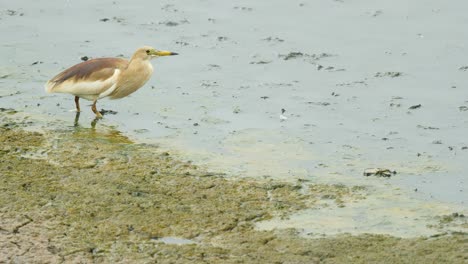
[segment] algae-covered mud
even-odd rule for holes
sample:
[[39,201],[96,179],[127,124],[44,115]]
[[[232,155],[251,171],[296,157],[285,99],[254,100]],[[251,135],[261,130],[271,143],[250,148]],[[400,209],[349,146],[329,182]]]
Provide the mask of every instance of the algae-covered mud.
[[[435,237],[404,239],[390,236],[369,234],[356,236],[343,234],[327,238],[311,239],[303,238],[296,229],[262,231],[255,228],[256,223],[274,218],[289,219],[290,214],[304,209],[323,208],[325,203],[342,208],[366,199],[366,190],[363,186],[325,185],[300,181],[293,183],[248,178],[238,179],[226,178],[198,167],[190,162],[182,162],[172,157],[171,153],[154,145],[136,144],[113,128],[92,129],[75,127],[60,130],[30,131],[38,120],[16,113],[1,113],[0,119],[0,259],[5,262],[22,263],[80,262],[183,263],[203,262],[208,263],[356,263],[382,262],[389,263],[466,263],[466,233],[444,232]],[[437,219],[438,229],[444,230],[444,226],[467,225],[465,216],[456,214]]]

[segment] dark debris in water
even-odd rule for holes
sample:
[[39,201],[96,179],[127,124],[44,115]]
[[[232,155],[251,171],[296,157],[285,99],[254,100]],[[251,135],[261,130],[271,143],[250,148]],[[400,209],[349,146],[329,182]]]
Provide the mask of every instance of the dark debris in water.
[[15,10],[8,9],[7,11],[6,9],[6,14],[9,16],[24,16],[24,13],[21,12],[21,13]]
[[461,71],[467,71],[468,70],[468,66],[463,66],[458,69]]
[[178,21],[165,21],[159,22],[160,25],[164,25],[169,27],[173,27],[178,26],[182,24],[186,24],[190,22],[186,19]]
[[272,36],[268,37],[264,39],[261,40],[272,42],[284,42],[284,39],[283,39],[276,37],[270,37]]
[[[120,17],[112,17],[112,20],[118,23],[121,23],[125,21],[125,19]],[[102,18],[98,20],[102,22],[107,22],[111,20],[110,18]]]
[[102,115],[109,115],[107,114],[115,115],[119,112],[111,110],[110,110],[101,109],[100,112]]
[[249,63],[251,64],[268,64],[272,62],[273,61],[267,61],[262,60],[258,61],[253,61]]
[[12,108],[4,108],[0,107],[0,112],[3,112],[9,114],[14,114],[18,112],[18,111]]
[[393,78],[402,76],[404,74],[401,72],[378,72],[373,76],[376,77],[389,77]]
[[372,15],[372,17],[376,17],[381,15],[382,13],[383,15],[383,11],[381,10],[376,10]]
[[285,60],[295,59],[297,58],[301,58],[305,55],[301,52],[291,52],[285,55],[279,55],[279,57],[284,59]]
[[16,91],[16,92],[8,94],[9,95],[1,95],[0,98],[4,97],[18,95],[22,93],[20,91]]
[[397,172],[389,169],[381,168],[369,168],[365,170],[364,171],[363,175],[366,176],[372,176],[372,175],[380,177],[391,177],[391,176],[396,174]]
[[175,43],[182,46],[187,46],[190,44],[188,42],[180,41],[176,41]]
[[164,25],[172,27],[174,26],[178,26],[179,24],[178,22],[170,21],[166,21],[168,22],[163,22],[159,24],[164,24]]
[[252,11],[253,9],[254,8],[246,7],[235,6],[234,9],[244,11]]
[[[336,68],[332,66],[326,66],[324,70],[331,72],[345,71],[345,69],[341,68]],[[317,70],[320,70],[325,67],[321,65],[318,65],[317,68]]]
[[321,106],[328,106],[331,104],[328,102],[316,102],[310,101],[305,103],[308,103],[306,104]]
[[426,126],[421,125],[417,125],[417,128],[421,128],[425,130],[439,130],[439,129],[438,127]]
[[458,212],[454,212],[454,213],[447,215],[445,215],[439,216],[439,223],[443,225],[444,224],[453,223],[451,222],[460,221],[466,221],[466,217],[467,218],[463,213]]
[[[350,86],[361,85],[368,86],[368,84],[364,81],[352,81],[354,82],[342,83],[336,84],[336,86]],[[320,64],[319,66],[321,66]]]
[[417,105],[410,106],[408,109],[412,110],[416,109],[421,108],[422,105],[421,104],[417,104]]
[[178,12],[178,9],[176,8],[175,7],[173,4],[167,4],[165,5],[160,9],[165,11],[168,12]]
[[326,53],[314,54],[308,54],[300,52],[294,51],[295,52],[290,52],[287,54],[281,54],[277,56],[285,60],[288,60],[302,58],[306,58],[314,60],[318,60],[324,58],[334,56],[331,54]]

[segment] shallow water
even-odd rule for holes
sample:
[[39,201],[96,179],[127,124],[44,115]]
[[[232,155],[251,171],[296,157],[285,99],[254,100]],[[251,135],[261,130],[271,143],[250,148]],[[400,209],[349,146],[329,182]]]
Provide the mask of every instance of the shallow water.
[[[8,37],[0,45],[0,107],[10,108],[64,122],[43,122],[50,128],[73,125],[75,114],[68,111],[74,107],[72,97],[64,95],[45,95],[43,83],[64,68],[80,61],[81,56],[95,57],[124,55],[128,57],[137,46],[148,45],[179,52],[179,56],[159,59],[153,62],[156,72],[147,85],[129,98],[118,101],[101,100],[98,107],[117,111],[117,115],[108,115],[96,126],[110,126],[141,141],[152,142],[180,151],[181,157],[235,176],[269,177],[294,180],[300,178],[319,183],[338,183],[369,186],[370,192],[368,201],[339,210],[308,211],[286,223],[280,221],[270,227],[286,226],[313,230],[320,221],[309,221],[322,212],[329,220],[352,219],[358,223],[342,230],[354,229],[358,232],[381,232],[404,236],[429,234],[418,223],[423,219],[454,212],[466,212],[468,156],[468,91],[466,87],[468,71],[461,67],[468,65],[467,2],[459,0],[448,5],[439,1],[393,1],[388,3],[365,0],[360,2],[324,1],[317,2],[249,1],[222,2],[216,1],[168,1],[156,4],[150,1],[124,2],[52,1],[47,3],[1,2],[0,30]],[[384,167],[398,172],[390,179],[363,177],[365,168]],[[78,123],[87,128],[93,119],[92,112],[86,109]],[[358,218],[368,210],[372,211],[373,220]],[[332,234],[336,231],[331,227],[322,232]],[[280,117],[281,109],[285,109],[286,119]],[[420,108],[408,109],[420,103]]]

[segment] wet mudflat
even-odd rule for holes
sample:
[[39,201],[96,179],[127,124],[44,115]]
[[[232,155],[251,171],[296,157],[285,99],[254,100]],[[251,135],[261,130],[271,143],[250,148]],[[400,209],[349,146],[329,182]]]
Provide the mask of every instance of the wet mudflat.
[[[32,262],[40,263],[63,262],[127,262],[190,263],[197,262],[220,263],[275,263],[367,263],[371,261],[391,263],[418,263],[430,261],[449,263],[461,263],[466,261],[466,235],[462,233],[442,233],[430,238],[403,239],[390,236],[369,234],[356,236],[344,234],[327,238],[311,239],[303,238],[294,228],[263,232],[255,228],[256,223],[276,217],[287,219],[289,214],[308,208],[324,208],[323,201],[345,208],[354,202],[366,199],[365,188],[361,186],[325,185],[302,182],[290,183],[277,180],[239,179],[225,178],[216,173],[204,171],[191,163],[179,161],[155,145],[137,144],[111,128],[97,130],[77,127],[58,131],[28,132],[37,120],[17,114],[1,114],[0,143],[0,183],[0,260],[8,262]],[[439,221],[441,231],[446,226],[466,225],[465,215],[451,215]]]
[[[460,0],[447,5],[438,1],[396,1],[381,3],[368,0],[358,4],[352,1],[286,2],[281,1],[229,2],[210,1],[126,2],[50,1],[46,3],[2,2],[0,13],[0,28],[6,37],[0,45],[0,111],[10,118],[2,123],[21,123],[12,133],[26,134],[20,129],[47,131],[44,153],[22,154],[34,167],[50,159],[52,166],[67,164],[63,159],[54,160],[48,133],[72,143],[70,135],[106,141],[127,145],[130,157],[136,151],[133,142],[157,145],[178,162],[192,161],[189,165],[227,177],[230,184],[248,177],[248,182],[279,181],[291,187],[303,182],[308,186],[343,186],[347,191],[358,187],[362,198],[347,202],[334,194],[322,194],[318,202],[302,196],[297,207],[286,209],[265,209],[270,216],[257,218],[248,224],[258,234],[280,234],[319,250],[322,240],[333,241],[335,235],[352,234],[339,238],[356,244],[370,232],[377,242],[380,238],[410,249],[451,240],[466,243],[467,188],[468,154],[468,89],[467,32],[460,30],[468,24],[465,12],[468,4]],[[149,45],[178,52],[180,56],[155,60],[155,74],[145,87],[130,97],[119,101],[102,101],[97,105],[105,110],[105,119],[95,123],[91,112],[85,104],[80,119],[75,121],[72,96],[43,94],[43,83],[62,69],[86,59],[97,57],[129,56],[140,45]],[[175,250],[200,247],[200,237],[174,232],[164,232],[148,240]],[[76,248],[66,246],[57,255],[63,257],[69,252],[79,251],[94,243],[108,252],[109,241],[100,245],[94,232],[91,244],[85,244],[80,238]],[[71,167],[88,166],[93,174],[107,159],[84,160],[80,158]],[[64,155],[75,157],[83,149],[71,143],[63,144]],[[363,176],[363,172],[379,169],[392,171],[390,177]],[[29,214],[4,228],[10,232],[25,222],[30,226]],[[97,179],[94,193],[110,198],[96,189],[112,190],[114,183],[101,184]],[[304,190],[287,187],[285,197]],[[77,175],[82,172],[69,169],[65,174]],[[81,182],[72,188],[80,189],[88,184]],[[191,181],[189,176],[174,181]],[[460,232],[453,237],[439,235]],[[440,238],[422,240],[419,236]],[[337,255],[328,262],[341,260]],[[354,254],[342,248],[343,254]],[[9,159],[16,157],[8,150]]]

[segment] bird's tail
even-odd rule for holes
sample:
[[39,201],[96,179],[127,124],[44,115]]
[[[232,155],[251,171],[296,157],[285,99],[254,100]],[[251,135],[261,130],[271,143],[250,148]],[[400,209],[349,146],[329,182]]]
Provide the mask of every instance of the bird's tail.
[[52,93],[54,92],[53,89],[55,85],[55,82],[51,82],[50,79],[44,86],[46,92],[48,93]]

